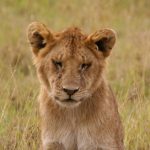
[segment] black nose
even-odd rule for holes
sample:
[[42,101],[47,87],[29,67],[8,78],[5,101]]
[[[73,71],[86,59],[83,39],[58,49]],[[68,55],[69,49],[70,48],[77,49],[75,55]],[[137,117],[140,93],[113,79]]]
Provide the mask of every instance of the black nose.
[[63,88],[64,92],[65,92],[69,95],[71,96],[72,95],[78,91],[78,89],[69,89]]

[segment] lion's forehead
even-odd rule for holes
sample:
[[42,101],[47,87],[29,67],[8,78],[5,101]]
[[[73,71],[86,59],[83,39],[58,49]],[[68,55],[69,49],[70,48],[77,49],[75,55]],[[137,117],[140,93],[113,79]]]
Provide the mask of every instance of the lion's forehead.
[[62,43],[64,48],[67,49],[69,49],[71,51],[77,51],[75,50],[80,49],[80,47],[84,46],[86,37],[87,36],[83,34],[80,30],[81,29],[75,28],[70,28],[65,31],[61,33],[60,34],[59,38],[58,43]]
[[89,48],[87,43],[86,42],[87,36],[80,31],[80,29],[76,28],[71,28],[61,33],[59,33],[59,36],[55,45],[51,50],[49,56],[52,57],[57,60],[69,60],[70,58],[76,60],[76,61],[85,62],[95,60],[95,53]]
[[68,61],[72,62],[73,60],[77,62],[87,62],[96,60],[94,54],[88,49],[84,47],[77,48],[73,50],[71,49],[69,48],[71,47],[64,47],[60,46],[56,48],[55,48],[52,53],[50,53],[49,57],[50,57],[56,60],[64,61]]

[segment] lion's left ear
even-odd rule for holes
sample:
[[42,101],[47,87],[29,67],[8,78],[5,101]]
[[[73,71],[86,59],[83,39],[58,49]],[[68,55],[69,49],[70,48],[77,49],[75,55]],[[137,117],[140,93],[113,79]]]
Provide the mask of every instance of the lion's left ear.
[[113,47],[115,43],[116,39],[116,34],[114,30],[110,29],[103,29],[98,31],[97,31],[94,33],[90,35],[89,34],[88,40],[89,40],[95,43],[99,51],[101,51],[103,53],[104,57],[106,57],[110,55],[111,50]]

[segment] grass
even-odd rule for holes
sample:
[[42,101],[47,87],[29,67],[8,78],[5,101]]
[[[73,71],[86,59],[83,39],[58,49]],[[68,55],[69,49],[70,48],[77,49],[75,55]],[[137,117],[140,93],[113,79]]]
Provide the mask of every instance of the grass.
[[113,89],[116,94],[123,123],[125,132],[125,145],[127,150],[150,150],[150,67],[149,63],[150,55],[150,41],[150,18],[149,20],[150,13],[149,8],[150,4],[150,0],[112,0],[108,1],[102,0],[101,1],[97,0],[93,1],[87,0],[71,0],[73,1],[65,0],[60,1],[56,0],[34,1],[26,0],[0,0],[0,16],[1,20],[0,39],[0,150],[34,150],[38,149],[40,141],[40,137],[38,111],[37,103],[36,101],[39,89],[39,85],[34,68],[32,64],[32,59],[26,37],[26,28],[29,23],[36,20],[40,21],[46,24],[55,31],[59,31],[70,26],[80,26],[85,32],[90,33],[98,29],[107,27],[115,29],[118,33],[118,37],[116,45],[110,58],[108,61],[107,75]]

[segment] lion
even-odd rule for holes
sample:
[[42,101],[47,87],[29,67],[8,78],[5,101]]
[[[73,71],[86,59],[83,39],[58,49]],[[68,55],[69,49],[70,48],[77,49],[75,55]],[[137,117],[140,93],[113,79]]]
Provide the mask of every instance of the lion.
[[39,104],[39,109],[41,120],[41,132],[42,150],[124,150],[123,138],[124,138],[122,123],[118,111],[118,107],[113,93],[106,79],[104,71],[106,64],[106,59],[110,54],[116,40],[116,34],[114,30],[110,29],[105,29],[99,30],[89,35],[85,34],[77,27],[71,27],[61,32],[55,33],[51,31],[43,24],[39,22],[33,22],[28,26],[27,33],[29,42],[33,53],[33,57],[41,87],[38,100]]

